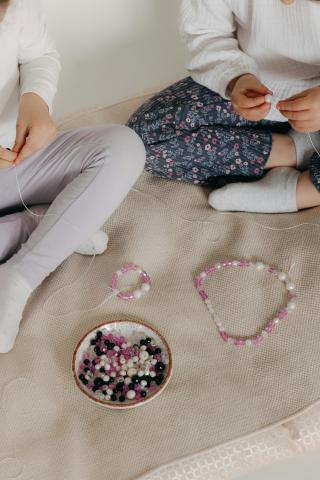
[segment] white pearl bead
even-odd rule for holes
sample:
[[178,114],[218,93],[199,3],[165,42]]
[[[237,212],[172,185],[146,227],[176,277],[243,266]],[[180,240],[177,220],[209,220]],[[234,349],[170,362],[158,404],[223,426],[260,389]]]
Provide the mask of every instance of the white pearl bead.
[[109,389],[107,389],[107,393],[108,395],[112,395],[113,394],[113,390]]
[[151,370],[150,375],[153,379],[156,375],[156,372],[152,371]]
[[267,336],[268,338],[268,334],[269,335],[267,331],[263,330],[261,333],[262,337],[266,338]]
[[280,272],[278,276],[279,280],[283,282],[288,280],[288,275],[286,273],[282,272]]
[[276,317],[273,321],[273,324],[278,325],[280,322],[281,321],[277,318]]
[[106,369],[104,370],[110,370],[111,368],[112,367],[108,364],[107,365],[106,364],[104,368]]
[[251,346],[252,344],[252,340],[248,339],[249,340],[245,340],[247,341],[245,342],[247,346]]
[[139,356],[141,360],[145,361],[146,360],[149,358],[149,354],[145,351],[142,351]]
[[112,400],[111,399],[111,397],[112,396],[109,395],[105,396],[105,400],[108,401]]
[[148,283],[143,283],[141,287],[141,290],[144,292],[149,292],[151,288],[150,284]]
[[126,393],[128,394],[126,395],[129,400],[131,400],[135,399],[136,395],[136,392],[134,390],[130,390]]
[[133,294],[134,298],[136,299],[140,299],[142,295],[142,291],[138,289],[134,291]]
[[130,378],[131,377],[135,375],[136,375],[137,371],[135,368],[131,368],[128,370],[128,374]]
[[290,291],[295,290],[295,288],[296,288],[294,283],[290,282],[288,282],[286,286],[287,290]]
[[216,264],[215,267],[218,271],[219,270],[222,268],[222,265],[220,264]]
[[144,387],[147,386],[147,382],[144,380],[143,379],[140,383],[140,385]]
[[128,367],[131,368],[132,368],[134,364],[133,360],[129,360],[127,364]]
[[121,270],[117,270],[116,273],[117,276],[119,276],[123,275],[123,272]]
[[103,381],[107,382],[108,380],[109,382],[110,378],[108,375],[106,375],[102,377],[103,379]]
[[158,360],[154,359],[150,361],[152,362],[151,363],[152,365],[156,365],[157,361]]
[[201,272],[200,274],[200,278],[206,278],[207,277],[207,273],[205,272]]
[[259,271],[260,271],[264,270],[267,266],[264,264],[260,262],[259,262],[255,264],[255,268]]
[[126,371],[125,370],[121,370],[120,373],[121,376],[125,376],[126,375]]
[[130,377],[129,377],[125,378],[124,384],[125,383],[127,385],[129,385],[132,381]]
[[227,341],[228,344],[232,345],[236,342],[235,341],[233,338],[229,337]]
[[138,371],[138,376],[140,377],[144,376],[144,372],[141,370]]
[[134,363],[137,363],[139,361],[139,357],[138,356],[134,356],[132,359]]
[[114,348],[114,351],[119,352],[120,351],[120,347],[116,345]]
[[291,311],[295,310],[297,305],[295,301],[290,301],[287,306],[287,309]]
[[116,377],[116,372],[113,372],[109,375],[114,378]]
[[147,347],[144,345],[140,347],[140,350],[144,351],[147,350]]
[[235,260],[236,261],[232,261],[232,266],[236,266],[235,267],[239,266],[239,261]]
[[211,305],[211,303],[210,299],[205,299],[204,302],[207,306]]

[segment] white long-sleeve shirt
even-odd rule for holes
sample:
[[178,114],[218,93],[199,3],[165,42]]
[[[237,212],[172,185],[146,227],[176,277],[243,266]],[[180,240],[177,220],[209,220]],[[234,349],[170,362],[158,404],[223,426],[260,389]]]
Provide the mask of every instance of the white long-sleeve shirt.
[[16,123],[20,98],[22,94],[31,92],[39,95],[48,105],[50,112],[52,108],[52,104],[56,92],[60,70],[60,59],[53,42],[49,36],[43,15],[32,6],[28,0],[12,0],[4,18],[0,24],[0,145],[6,148],[11,148],[14,144],[16,132]]
[[[271,89],[277,99],[285,99],[306,89],[320,85],[320,1],[304,0],[296,0],[293,5],[286,6],[279,0],[182,0],[181,15],[181,29],[188,53],[187,67],[193,79],[227,99],[226,88],[230,81],[241,74],[252,73]],[[271,120],[286,120],[281,114],[272,110],[267,118]]]

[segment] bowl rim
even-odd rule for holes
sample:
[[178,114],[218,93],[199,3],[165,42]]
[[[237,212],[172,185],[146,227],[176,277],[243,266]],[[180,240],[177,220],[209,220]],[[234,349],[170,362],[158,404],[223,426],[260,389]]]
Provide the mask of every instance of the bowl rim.
[[[145,404],[152,400],[162,392],[166,387],[171,379],[173,367],[172,363],[172,351],[163,335],[154,327],[147,322],[134,320],[114,320],[112,321],[108,321],[98,325],[88,331],[81,337],[74,350],[72,358],[72,371],[75,382],[79,390],[88,397],[91,401],[109,409],[120,410],[131,409]],[[130,404],[123,404],[99,400],[90,395],[83,387],[78,378],[76,371],[76,359],[79,349],[85,338],[95,331],[107,325],[115,324],[116,323],[122,323],[139,325],[147,328],[151,330],[160,338],[166,349],[169,357],[168,370],[165,380],[159,389],[158,389],[150,395],[144,400],[138,402],[134,402]]]

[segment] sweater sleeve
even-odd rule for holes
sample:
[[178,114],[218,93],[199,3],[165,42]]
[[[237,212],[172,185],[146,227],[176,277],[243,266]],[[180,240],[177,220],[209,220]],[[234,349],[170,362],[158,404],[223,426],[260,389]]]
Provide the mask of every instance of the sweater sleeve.
[[245,73],[250,73],[258,77],[258,70],[255,61],[241,50],[236,37],[236,22],[229,0],[182,0],[180,20],[180,30],[186,46],[188,55],[187,68],[195,81],[218,93],[224,98],[228,98],[226,91],[228,85],[231,80]]
[[29,0],[21,0],[20,12],[21,18],[19,45],[20,88],[22,96],[25,93],[37,93],[47,104],[51,114],[53,102],[56,92],[61,68],[59,55],[52,40],[49,36],[44,16],[42,13],[32,6],[27,4]]

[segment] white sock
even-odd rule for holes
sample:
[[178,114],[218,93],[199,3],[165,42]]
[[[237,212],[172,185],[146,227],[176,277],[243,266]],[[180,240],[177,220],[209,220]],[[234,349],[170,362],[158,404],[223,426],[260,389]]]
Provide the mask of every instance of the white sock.
[[314,153],[316,153],[316,149],[320,152],[320,136],[319,132],[307,134],[307,133],[298,132],[292,129],[288,133],[292,138],[294,142],[296,150],[297,158],[297,168],[302,171],[307,170],[311,158]]
[[[108,242],[108,236],[103,230],[98,230],[84,242],[80,246],[75,252],[82,255],[99,255],[105,252],[107,248]],[[36,213],[33,217],[37,226],[39,224],[49,207],[48,205],[38,205],[40,206],[30,207],[31,212]]]
[[222,211],[241,211],[259,213],[276,213],[297,212],[296,195],[296,191],[297,181],[300,174],[296,169],[287,167],[279,167],[270,170],[263,179],[254,182],[246,183],[234,183],[212,192],[209,197],[209,203],[214,209]]
[[8,353],[12,348],[19,330],[20,321],[21,321],[24,308],[32,292],[32,288],[27,283],[14,269],[9,267],[4,264],[0,266],[0,353]]
[[107,234],[103,231],[99,230],[90,237],[89,239],[82,243],[80,247],[75,252],[84,255],[99,255],[105,252],[107,248],[108,242],[108,238]]

